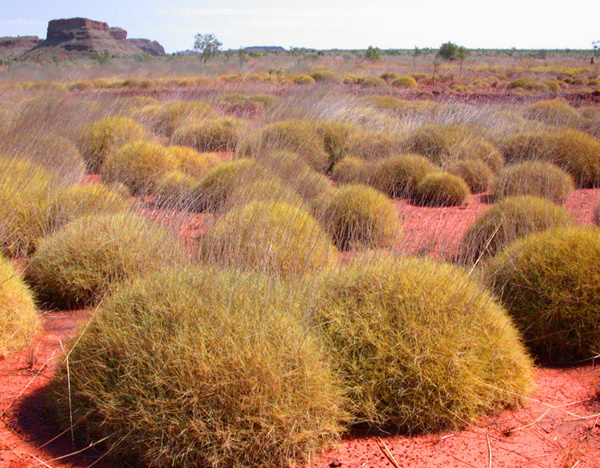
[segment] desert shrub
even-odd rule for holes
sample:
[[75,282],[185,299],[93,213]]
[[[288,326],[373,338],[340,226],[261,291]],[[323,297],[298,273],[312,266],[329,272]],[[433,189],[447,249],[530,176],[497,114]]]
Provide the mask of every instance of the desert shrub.
[[89,184],[69,187],[60,191],[49,200],[47,208],[48,223],[50,231],[56,230],[77,218],[84,216],[98,214],[113,214],[118,212],[127,210],[129,205],[125,197],[102,184]]
[[492,259],[487,267],[488,280],[496,294],[500,297],[524,335],[525,342],[535,355],[544,360],[565,361],[589,358],[597,355],[600,347],[600,324],[597,319],[600,308],[600,273],[598,266],[600,259],[600,229],[585,227],[569,227],[549,230],[531,235],[508,246]]
[[144,139],[147,135],[145,127],[131,119],[126,117],[107,117],[94,122],[88,125],[83,128],[78,143],[82,155],[86,163],[88,172],[93,173],[98,173],[107,158],[125,144],[134,142]]
[[386,80],[388,83],[400,77],[401,76],[399,73],[392,71],[386,71],[379,75],[382,79]]
[[120,182],[128,187],[133,195],[147,194],[154,191],[157,184],[165,174],[177,168],[178,163],[166,147],[157,143],[146,141],[139,141],[125,145],[107,159],[102,168],[102,175],[105,181],[109,183],[115,181]]
[[460,159],[451,162],[444,167],[444,170],[454,175],[462,178],[467,184],[471,192],[475,194],[487,191],[491,188],[495,178],[494,173],[486,163],[481,160],[475,159]]
[[227,211],[203,237],[199,249],[199,258],[207,262],[228,266],[268,272],[285,276],[293,276],[319,270],[332,264],[336,259],[335,249],[329,237],[316,220],[303,208],[280,202],[251,200],[248,204],[234,207]]
[[317,82],[336,83],[340,83],[341,81],[340,77],[334,72],[329,70],[317,70],[309,75]]
[[195,101],[177,101],[161,106],[146,106],[139,111],[139,118],[144,121],[158,134],[167,137],[171,137],[176,130],[187,122],[192,121],[216,117],[216,112],[212,106],[205,102]]
[[423,258],[399,259],[369,255],[356,260],[346,267],[324,274],[319,278],[318,293],[312,309],[315,325],[323,335],[348,392],[349,408],[355,422],[384,430],[399,430],[411,433],[459,428],[483,415],[521,403],[532,386],[532,366],[514,326],[504,310],[491,295],[459,268]]
[[323,209],[322,217],[324,226],[331,235],[337,247],[341,250],[381,248],[390,248],[394,246],[397,240],[401,224],[393,202],[384,194],[371,187],[359,184],[343,185],[334,192]]
[[331,173],[331,178],[336,182],[342,184],[360,183],[365,184],[370,180],[371,176],[372,165],[364,159],[348,156],[339,160],[333,167]]
[[354,123],[331,120],[326,121],[320,121],[316,123],[316,128],[317,132],[323,140],[325,150],[329,156],[329,161],[328,172],[343,157],[347,154],[350,135],[358,130]]
[[239,153],[244,156],[259,156],[263,153],[280,150],[294,152],[301,156],[309,166],[320,172],[326,171],[329,167],[329,157],[325,150],[323,139],[319,134],[314,122],[295,119],[293,120],[285,120],[266,125],[260,129],[256,135],[251,135]]
[[505,245],[531,233],[538,232],[555,227],[563,227],[573,223],[571,215],[563,208],[545,199],[529,196],[518,196],[514,197],[507,197],[497,202],[474,222],[467,230],[462,242],[462,256],[466,261],[473,262],[496,253]]
[[67,415],[80,422],[75,431],[85,445],[106,439],[113,456],[122,461],[155,468],[173,466],[184,468],[266,467],[271,468],[300,463],[337,439],[340,431],[339,421],[345,417],[339,383],[327,361],[326,351],[300,319],[302,312],[287,287],[258,275],[235,275],[203,269],[173,270],[125,285],[105,301],[86,329],[73,344],[53,383],[52,402],[65,428],[72,426]]
[[236,186],[238,186],[253,180],[264,179],[269,172],[255,160],[243,158],[234,161],[223,163],[207,172],[203,178],[192,188],[192,198],[190,202],[190,208],[195,211],[218,212],[222,211],[227,204],[228,200]]
[[440,169],[426,157],[416,154],[402,154],[385,157],[376,162],[373,168],[371,178],[371,184],[376,188],[382,192],[393,198],[409,198],[415,195],[416,186],[421,182],[426,175]]
[[556,133],[542,132],[530,132],[516,134],[508,138],[503,145],[503,151],[507,161],[521,161],[527,159],[539,159],[554,163],[572,176],[576,186],[580,188],[587,188],[600,186],[600,141],[582,132],[574,130],[568,130]]
[[418,84],[417,80],[413,77],[408,75],[404,75],[394,79],[390,82],[392,87],[405,88],[417,88]]
[[485,163],[492,171],[496,176],[501,171],[505,164],[505,160],[500,150],[491,143],[485,139],[480,137],[472,136],[458,142],[451,147],[448,158],[446,158],[448,162],[465,159],[479,160]]
[[299,74],[297,75],[291,75],[287,77],[285,81],[290,81],[296,84],[303,85],[312,85],[316,83],[315,79],[310,76],[310,75],[303,74]]
[[375,88],[381,88],[389,86],[386,81],[378,76],[373,76],[365,76],[360,79],[359,82],[362,87]]
[[224,212],[234,207],[243,205],[254,200],[264,202],[282,202],[297,207],[302,207],[306,208],[308,206],[303,197],[288,185],[285,185],[275,174],[265,179],[250,180],[235,187],[230,197],[228,197]]
[[118,213],[114,214],[84,216],[73,221],[57,232],[41,240],[27,271],[27,278],[41,301],[59,307],[83,307],[96,304],[115,283],[182,261],[184,256],[176,241],[164,230],[133,213]]
[[204,176],[209,170],[217,166],[222,162],[218,155],[214,153],[201,153],[191,148],[183,146],[173,146],[168,148],[169,153],[177,162],[180,170],[187,175],[196,178]]
[[570,106],[567,102],[559,100],[547,100],[536,102],[525,107],[524,114],[526,118],[539,121],[549,125],[577,127],[582,123],[582,116],[578,111]]
[[371,161],[390,156],[399,152],[402,146],[402,139],[398,135],[383,131],[358,131],[351,135],[348,145],[348,155],[362,158]]
[[554,164],[548,162],[538,161],[524,161],[524,162],[513,164],[504,168],[495,184],[493,191],[495,197],[500,198],[508,196],[529,195],[548,199],[553,202],[559,204],[565,203],[569,195],[574,190],[573,178],[567,173]]
[[230,151],[234,150],[237,143],[238,134],[243,124],[241,120],[231,117],[222,117],[197,121],[181,126],[174,132],[171,140],[172,144],[192,147],[197,150],[202,152],[219,151]]
[[40,320],[36,311],[32,295],[20,276],[12,266],[10,262],[0,254],[0,359],[26,345],[40,328]]
[[17,159],[0,157],[0,208],[0,252],[10,257],[17,257],[30,254],[34,250],[36,240],[44,235],[47,224],[47,201],[51,197],[52,187],[50,174],[39,165]]
[[535,91],[548,92],[548,87],[542,82],[533,78],[527,77],[521,77],[523,78],[518,78],[512,81],[508,84],[508,88],[513,89],[520,88],[529,91]]
[[445,171],[427,173],[420,182],[416,185],[413,198],[414,203],[421,206],[438,207],[463,205],[467,202],[470,195],[470,191],[466,182],[460,177]]
[[196,179],[179,170],[172,170],[164,175],[157,183],[154,193],[155,197],[154,202],[157,207],[179,209],[189,209],[191,205],[193,197],[193,190],[197,183]]
[[68,139],[55,134],[25,136],[20,132],[14,132],[0,138],[0,154],[9,154],[17,158],[28,161],[41,166],[47,170],[55,181],[59,183],[78,183],[85,174],[85,164],[77,147]]

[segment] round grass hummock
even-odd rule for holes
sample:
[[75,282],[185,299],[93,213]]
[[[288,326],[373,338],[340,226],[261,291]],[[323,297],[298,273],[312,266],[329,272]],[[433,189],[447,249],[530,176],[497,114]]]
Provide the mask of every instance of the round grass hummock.
[[387,248],[393,248],[398,238],[401,223],[392,200],[383,193],[371,187],[358,184],[343,185],[331,195],[323,207],[322,217],[323,223],[340,250],[358,249]]
[[569,361],[590,358],[598,355],[600,348],[600,231],[597,227],[568,227],[548,230],[528,236],[508,246],[492,259],[486,268],[488,279],[495,292],[501,299],[523,334],[527,345],[540,360]]
[[483,257],[493,255],[505,245],[534,232],[538,232],[555,227],[563,227],[573,223],[571,215],[562,207],[542,198],[527,196],[516,196],[514,197],[507,197],[497,202],[474,222],[468,229],[462,241],[462,259],[468,262],[474,262]]
[[318,279],[318,294],[312,308],[314,325],[322,334],[348,392],[349,408],[355,423],[382,430],[399,430],[412,433],[450,429],[462,427],[483,415],[520,403],[532,386],[532,364],[508,315],[492,296],[462,270],[451,265],[420,258],[398,259],[387,256],[364,255],[347,266],[331,272],[326,272]]
[[175,239],[162,229],[137,215],[126,213],[84,216],[68,224],[62,229],[42,240],[31,260],[27,273],[27,279],[42,302],[61,308],[87,307],[96,304],[115,283],[145,273],[165,267],[171,264],[183,262],[185,257]]
[[470,189],[466,182],[460,177],[444,171],[430,173],[424,176],[422,180],[416,186],[414,190],[413,202],[420,206],[436,207],[459,206],[467,202],[470,195]]
[[554,164],[542,161],[524,161],[524,162],[513,164],[506,166],[500,174],[493,189],[494,197],[501,198],[508,196],[529,195],[544,198],[558,204],[564,204],[570,194],[574,189],[574,185],[572,177],[566,172]]
[[415,195],[415,190],[418,184],[429,174],[439,170],[438,166],[424,156],[416,154],[402,154],[389,156],[381,159],[375,163],[370,179],[373,186],[393,198],[409,198]]
[[320,270],[333,264],[337,259],[335,249],[328,235],[310,213],[300,207],[278,201],[269,201],[251,200],[247,204],[235,206],[225,213],[203,237],[199,249],[199,258],[205,262],[239,268],[268,272],[284,276],[295,276]]
[[66,429],[76,420],[73,432],[82,445],[103,441],[112,456],[127,466],[197,468],[261,467],[272,468],[300,464],[339,438],[341,421],[345,418],[339,381],[328,364],[326,351],[304,323],[297,296],[288,287],[256,274],[236,274],[204,269],[173,269],[124,285],[105,300],[89,325],[73,343],[67,359],[57,371],[50,400]]
[[35,307],[32,294],[10,263],[7,259],[0,255],[0,359],[26,345],[40,328],[40,320]]

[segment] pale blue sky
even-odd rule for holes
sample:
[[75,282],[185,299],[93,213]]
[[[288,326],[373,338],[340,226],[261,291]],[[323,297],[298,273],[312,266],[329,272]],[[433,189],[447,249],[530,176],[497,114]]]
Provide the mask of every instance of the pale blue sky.
[[224,48],[258,45],[269,45],[320,48],[363,49],[371,45],[383,48],[439,47],[442,42],[452,41],[470,48],[591,48],[592,41],[600,39],[600,0],[557,1],[505,0],[495,2],[483,0],[403,0],[395,1],[373,0],[303,0],[299,1],[271,0],[197,0],[95,0],[0,0],[0,36],[27,35],[33,34],[45,38],[47,22],[52,19],[82,16],[126,29],[131,37],[142,37],[159,41],[169,53],[192,48],[195,33],[214,33],[224,44]]

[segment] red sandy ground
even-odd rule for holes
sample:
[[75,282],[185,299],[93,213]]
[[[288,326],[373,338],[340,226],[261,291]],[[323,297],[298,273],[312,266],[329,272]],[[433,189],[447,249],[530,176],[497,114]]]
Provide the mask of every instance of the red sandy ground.
[[[349,468],[370,467],[478,467],[546,467],[551,468],[600,467],[600,370],[590,363],[578,367],[566,368],[540,368],[536,370],[537,389],[523,408],[485,419],[463,431],[415,437],[393,436],[383,437],[345,438],[338,446],[309,463],[310,467],[344,466]],[[50,380],[65,343],[91,317],[92,311],[67,311],[63,312],[43,312],[43,330],[29,347],[0,361],[0,468],[48,467],[57,468],[115,468],[119,465],[107,461],[93,448],[68,456],[79,449],[72,447],[69,434],[59,435],[55,420],[43,404]],[[449,208],[430,208],[414,207],[402,201],[397,202],[397,207],[404,219],[404,228],[400,244],[402,251],[448,257],[457,252],[460,240],[466,228],[487,206],[478,195],[465,207]],[[187,215],[173,214],[165,219],[164,212],[145,210],[148,216],[160,218],[189,243],[200,237],[212,220],[211,215]],[[579,190],[572,195],[566,205],[580,223],[591,223],[593,207],[600,201],[600,190]]]

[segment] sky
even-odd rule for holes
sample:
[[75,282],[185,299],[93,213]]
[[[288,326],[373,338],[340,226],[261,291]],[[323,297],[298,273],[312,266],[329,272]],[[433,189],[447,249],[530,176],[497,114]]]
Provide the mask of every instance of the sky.
[[61,18],[84,17],[126,29],[130,38],[146,38],[159,41],[169,53],[193,48],[194,34],[214,33],[226,49],[255,46],[305,47],[319,49],[364,49],[370,46],[382,48],[437,48],[444,42],[451,41],[469,48],[592,49],[592,41],[600,41],[600,0],[579,0],[573,4],[563,0],[504,0],[497,2],[482,0],[313,0],[292,1],[280,0],[70,0],[0,0],[0,36],[36,35],[45,39],[48,20]]

